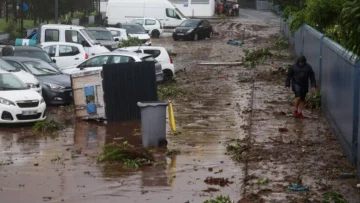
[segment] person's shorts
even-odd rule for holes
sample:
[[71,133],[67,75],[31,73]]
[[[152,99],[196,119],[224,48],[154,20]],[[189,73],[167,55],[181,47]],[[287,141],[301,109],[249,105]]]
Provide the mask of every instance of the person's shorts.
[[307,94],[307,90],[306,90],[298,85],[294,84],[293,87],[293,91],[295,95],[296,98],[299,98],[300,96],[301,101],[305,101],[306,96]]

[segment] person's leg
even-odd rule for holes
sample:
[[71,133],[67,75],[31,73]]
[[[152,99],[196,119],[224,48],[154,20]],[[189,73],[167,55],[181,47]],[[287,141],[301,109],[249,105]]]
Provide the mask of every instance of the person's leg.
[[302,118],[304,117],[302,113],[303,108],[304,108],[306,96],[306,93],[303,93],[300,98],[299,105],[298,109],[299,117]]
[[300,98],[299,96],[298,98],[296,94],[294,101],[294,107],[295,107],[293,115],[295,117],[297,117],[299,113],[298,108],[299,110]]

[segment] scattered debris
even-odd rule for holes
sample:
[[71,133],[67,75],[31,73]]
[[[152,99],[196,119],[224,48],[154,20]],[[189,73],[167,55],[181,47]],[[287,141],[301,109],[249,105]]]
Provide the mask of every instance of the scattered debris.
[[37,163],[35,163],[34,166],[39,166],[39,164]]
[[84,174],[89,175],[90,175],[90,171],[84,171]]
[[279,130],[279,132],[288,132],[289,130],[288,129],[284,127],[280,127]]
[[247,146],[248,145],[242,143],[242,141],[238,140],[237,141],[235,145],[228,144],[227,147],[227,151],[229,155],[231,155],[233,160],[236,161],[243,161],[244,159],[245,158],[243,153],[251,148]]
[[259,179],[257,180],[256,184],[259,185],[263,185],[269,183],[269,180],[266,176],[265,178]]
[[204,201],[204,203],[233,203],[233,202],[230,198],[229,196],[225,196],[219,195],[221,196],[218,196],[214,199]]
[[212,185],[218,185],[222,187],[227,186],[228,186],[228,185],[233,183],[231,180],[230,182],[228,178],[221,178],[207,177],[205,181],[203,181],[207,184]]
[[239,46],[241,46],[245,43],[243,41],[229,40],[228,40],[227,44],[232,45]]
[[302,191],[309,190],[309,187],[307,186],[300,186],[297,184],[292,184],[292,186],[288,188],[293,191]]
[[43,201],[48,201],[52,200],[52,197],[44,196],[43,199]]
[[208,170],[210,172],[214,171],[213,170],[213,168],[209,167]]
[[212,192],[216,192],[220,190],[219,189],[210,187],[209,187],[205,190],[201,190],[204,192],[208,192],[208,193]]
[[165,86],[158,86],[158,90],[157,91],[159,100],[165,100],[169,98],[180,97],[184,95],[185,93],[185,91],[179,88],[171,86],[163,87]]
[[183,133],[180,131],[173,131],[172,133],[174,136],[181,135]]
[[19,184],[19,187],[25,187],[25,184]]
[[34,126],[31,128],[35,131],[40,132],[53,131],[57,131],[62,129],[63,127],[64,126],[60,123],[54,120],[49,120],[51,121],[40,121],[36,122]]
[[323,203],[347,203],[348,201],[344,199],[343,195],[340,194],[336,192],[329,192],[324,195]]
[[341,173],[340,175],[339,173],[339,178],[342,179],[351,179],[356,177],[356,175],[352,173]]
[[98,161],[103,162],[119,162],[123,163],[126,167],[134,167],[136,168],[140,166],[147,165],[152,165],[154,160],[153,156],[149,150],[142,147],[135,147],[131,145],[126,141],[120,144],[116,143],[114,143],[108,144],[103,147],[103,153],[98,157]]
[[181,151],[177,149],[173,149],[175,150],[169,150],[166,152],[166,156],[170,156],[169,157],[175,156],[181,154]]

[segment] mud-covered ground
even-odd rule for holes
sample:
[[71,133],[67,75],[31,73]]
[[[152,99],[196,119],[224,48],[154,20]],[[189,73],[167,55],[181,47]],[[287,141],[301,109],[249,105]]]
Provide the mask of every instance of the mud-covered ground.
[[[181,91],[182,95],[172,98],[178,130],[175,134],[168,129],[168,149],[179,149],[181,154],[170,158],[161,153],[156,154],[156,159],[167,163],[162,165],[132,169],[125,169],[120,165],[98,164],[97,158],[102,146],[109,143],[126,141],[137,146],[141,145],[140,121],[131,121],[107,125],[102,123],[75,120],[71,107],[52,107],[50,117],[64,123],[66,127],[54,136],[34,134],[30,126],[1,126],[0,134],[0,203],[12,203],[66,202],[71,203],[149,202],[153,203],[172,202],[177,203],[194,202],[198,203],[215,198],[220,195],[229,196],[232,201],[244,203],[279,202],[322,202],[326,196],[341,194],[350,202],[360,202],[356,179],[338,179],[339,173],[351,173],[356,170],[349,165],[336,138],[332,133],[319,111],[307,109],[305,113],[306,119],[300,120],[291,117],[292,108],[289,102],[290,93],[284,90],[284,73],[273,67],[284,67],[292,62],[289,50],[276,51],[271,50],[273,54],[285,56],[280,58],[275,56],[259,61],[256,67],[232,66],[200,66],[199,62],[216,62],[241,61],[246,52],[265,47],[273,47],[280,34],[279,19],[273,13],[248,10],[242,10],[240,18],[223,21],[213,22],[214,29],[220,34],[210,39],[196,41],[182,41],[174,42],[169,36],[154,40],[154,44],[166,46],[175,55],[173,59],[178,70],[176,82],[161,86]],[[232,160],[233,156],[226,150],[229,144],[239,146],[243,153],[236,155],[237,161]],[[297,184],[310,187],[308,191],[292,191],[287,188],[292,184]],[[229,39],[244,40],[244,46],[236,46],[225,44]],[[208,177],[228,179],[227,184],[215,181],[204,182]],[[286,128],[287,132],[279,132],[279,128]],[[341,202],[338,198],[332,202]]]

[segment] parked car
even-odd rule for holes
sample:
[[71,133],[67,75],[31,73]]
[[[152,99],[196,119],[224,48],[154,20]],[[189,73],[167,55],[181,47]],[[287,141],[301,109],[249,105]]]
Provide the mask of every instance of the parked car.
[[40,94],[42,94],[42,88],[38,80],[31,74],[25,71],[18,67],[15,67],[11,65],[7,62],[0,58],[0,70],[10,72],[20,79],[21,81],[27,85],[30,89],[35,91],[39,93]]
[[100,44],[104,46],[111,51],[117,48],[118,46],[118,42],[116,42],[109,30],[105,29],[107,28],[93,27],[89,27],[88,29],[90,33],[94,36],[96,40],[100,42]]
[[152,36],[150,37],[159,38],[161,34],[163,34],[164,31],[162,23],[158,20],[154,18],[138,18],[134,20],[130,23],[136,23],[143,26],[145,28],[146,32],[150,34]]
[[29,87],[25,84],[13,74],[5,71],[0,70],[0,123],[21,123],[41,121],[46,119],[46,105],[41,95],[34,91],[29,89]]
[[127,40],[128,38],[127,34],[126,29],[117,28],[109,27],[105,28],[108,30],[109,30],[115,41]]
[[63,73],[68,74],[72,74],[77,73],[82,71],[95,70],[101,70],[103,66],[103,65],[107,64],[130,63],[134,62],[153,61],[155,62],[156,79],[158,82],[163,81],[163,74],[161,64],[156,61],[151,55],[147,54],[143,54],[131,52],[113,52],[109,53],[105,53],[91,58],[78,65],[68,69],[63,70]]
[[118,24],[119,27],[125,29],[128,35],[128,36],[135,37],[136,37],[141,40],[144,45],[151,46],[152,42],[151,43],[151,39],[149,35],[146,31],[141,25],[134,23],[126,23],[122,24]]
[[77,65],[89,58],[89,56],[82,45],[74,43],[58,42],[47,42],[39,45],[39,46],[49,54],[49,56],[55,59],[60,71],[70,66]]
[[41,48],[42,47],[34,46],[15,46],[9,45],[7,46],[2,48],[2,56],[17,56],[24,57],[37,58],[42,60],[48,63],[52,66],[58,69],[59,68],[56,63],[56,60],[52,59],[51,58],[48,53]]
[[164,47],[152,46],[132,46],[134,47],[119,48],[112,52],[114,52],[129,51],[139,53],[150,54],[161,64],[164,77],[165,80],[172,79],[175,74],[175,69],[172,58],[170,56],[167,51]]
[[210,21],[205,20],[195,19],[189,19],[180,24],[179,26],[174,29],[172,37],[176,41],[180,39],[191,39],[196,41],[197,40],[203,38],[211,38],[213,33],[213,29],[209,22]]
[[55,105],[59,105],[68,104],[72,102],[72,89],[71,85],[70,76],[63,74],[53,67],[43,61],[39,59],[24,57],[4,57],[2,58],[12,65],[16,67],[20,67],[24,70],[32,74],[41,82],[42,86],[42,90],[43,96],[47,104]]

